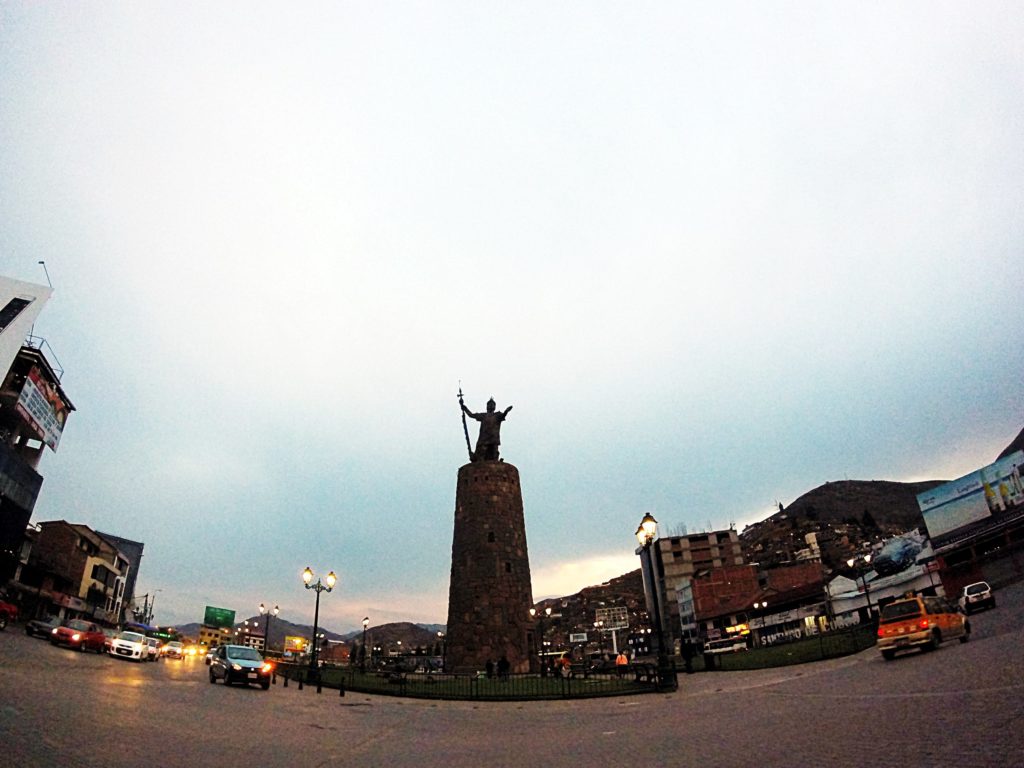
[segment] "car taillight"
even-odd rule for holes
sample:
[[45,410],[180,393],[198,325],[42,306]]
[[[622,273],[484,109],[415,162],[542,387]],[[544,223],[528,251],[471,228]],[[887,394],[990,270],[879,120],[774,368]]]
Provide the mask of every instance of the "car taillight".
[[878,637],[881,638],[885,636],[885,632],[883,628],[879,627],[877,634]]
[[929,619],[920,619],[918,626],[921,629],[928,629],[930,625]]

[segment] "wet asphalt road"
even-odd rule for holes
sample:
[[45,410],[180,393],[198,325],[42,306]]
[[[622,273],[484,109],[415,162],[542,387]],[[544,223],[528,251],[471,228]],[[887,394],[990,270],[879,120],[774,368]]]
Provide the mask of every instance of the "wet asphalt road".
[[1024,759],[1024,583],[997,592],[998,608],[971,616],[974,631],[971,643],[946,643],[936,652],[907,654],[885,663],[874,649],[845,659],[773,670],[681,676],[678,693],[595,700],[518,703],[435,702],[332,692],[277,685],[266,691],[208,684],[205,664],[192,660],[140,664],[51,647],[46,641],[26,637],[18,624],[0,634],[0,765],[88,767],[265,766],[418,766],[530,766],[832,766],[930,766],[946,763],[977,766],[1021,766]]

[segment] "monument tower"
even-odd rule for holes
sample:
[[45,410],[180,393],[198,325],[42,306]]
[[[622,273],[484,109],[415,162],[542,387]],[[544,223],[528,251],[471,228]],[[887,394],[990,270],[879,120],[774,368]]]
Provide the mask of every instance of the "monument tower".
[[[499,458],[500,428],[512,407],[497,412],[494,400],[489,400],[485,413],[473,413],[464,404],[460,389],[459,400],[463,413],[464,431],[466,415],[481,423],[475,452],[470,450],[470,462],[458,470],[447,627],[447,670],[455,672],[470,672],[484,669],[487,661],[498,663],[503,656],[508,660],[510,672],[524,672],[529,670],[532,626],[529,610],[533,603],[520,480],[517,468]],[[467,450],[470,438],[466,429]]]

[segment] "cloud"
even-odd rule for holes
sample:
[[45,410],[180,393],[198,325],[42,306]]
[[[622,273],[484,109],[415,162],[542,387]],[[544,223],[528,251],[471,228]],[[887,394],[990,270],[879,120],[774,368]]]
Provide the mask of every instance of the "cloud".
[[599,554],[583,559],[560,562],[532,570],[532,581],[534,600],[571,595],[586,587],[600,584],[639,568],[639,559],[634,553],[619,553]]

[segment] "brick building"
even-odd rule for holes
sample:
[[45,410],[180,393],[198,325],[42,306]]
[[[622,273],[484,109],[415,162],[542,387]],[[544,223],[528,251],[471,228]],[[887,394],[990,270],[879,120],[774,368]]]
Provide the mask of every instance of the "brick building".
[[[821,629],[825,616],[824,574],[821,564],[816,562],[801,562],[764,570],[757,565],[725,566],[696,574],[681,595],[692,594],[692,613],[689,617],[695,628],[694,636],[700,640],[724,637],[733,634],[752,635],[757,642],[776,642],[816,633]],[[687,607],[684,599],[679,606],[686,617]]]
[[680,620],[679,590],[684,589],[695,574],[725,567],[742,565],[746,562],[737,532],[731,529],[689,535],[661,537],[655,542],[653,551],[658,591],[666,625],[665,629],[674,640],[684,636],[684,628]]
[[123,595],[124,576],[129,567],[128,559],[108,540],[87,526],[60,520],[39,523],[27,562],[20,570],[20,584],[24,602],[29,604],[29,615],[55,614],[63,618],[86,617],[103,623],[118,624],[117,606]]

